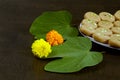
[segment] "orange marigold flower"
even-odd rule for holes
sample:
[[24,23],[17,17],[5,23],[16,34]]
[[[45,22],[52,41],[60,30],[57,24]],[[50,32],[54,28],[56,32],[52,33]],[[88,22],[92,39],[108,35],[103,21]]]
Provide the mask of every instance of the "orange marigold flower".
[[62,44],[64,40],[61,34],[60,34],[56,31],[54,30],[49,31],[46,35],[46,41],[48,41],[52,46]]

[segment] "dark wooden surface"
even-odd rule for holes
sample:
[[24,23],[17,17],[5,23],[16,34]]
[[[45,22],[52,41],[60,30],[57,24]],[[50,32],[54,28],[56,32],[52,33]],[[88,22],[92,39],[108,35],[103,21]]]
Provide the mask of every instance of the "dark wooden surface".
[[103,62],[96,66],[88,68],[86,68],[78,72],[69,74],[63,74],[53,73],[47,72],[43,70],[44,65],[50,61],[46,60],[40,60],[34,57],[32,54],[30,46],[33,41],[33,36],[29,33],[29,29],[31,24],[35,18],[45,11],[63,10],[67,10],[71,12],[73,16],[73,19],[72,24],[80,25],[79,24],[80,22],[83,18],[84,13],[88,11],[93,11],[97,13],[101,12],[102,11],[107,11],[113,14],[115,11],[120,9],[120,0],[0,0],[0,80],[120,80],[120,51],[113,50],[94,44],[92,50],[100,51],[103,52],[104,58]]

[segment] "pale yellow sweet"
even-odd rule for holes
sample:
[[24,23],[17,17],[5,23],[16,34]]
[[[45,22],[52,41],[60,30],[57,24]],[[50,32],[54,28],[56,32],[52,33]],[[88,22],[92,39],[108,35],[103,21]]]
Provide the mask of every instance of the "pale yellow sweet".
[[112,36],[112,31],[110,29],[106,28],[97,28],[92,36],[95,40],[100,42],[103,43],[107,43],[107,42],[110,38],[111,34]]
[[[96,22],[92,20],[85,18],[87,19],[83,19],[81,23],[84,24],[92,24]],[[95,25],[96,25],[96,24],[95,23]]]
[[113,34],[110,38],[108,42],[109,45],[115,47],[119,47],[120,49],[120,34]]
[[114,15],[117,20],[120,20],[120,10],[116,11]]
[[90,36],[95,32],[95,28],[88,25],[81,25],[80,27],[80,31],[85,34],[85,35]]
[[111,36],[112,35],[112,31],[110,29],[106,28],[105,28],[99,27],[101,28],[97,28],[94,33],[98,33],[103,34],[107,36]]
[[115,17],[111,14],[107,12],[100,12],[99,15],[102,21],[103,20],[110,21],[110,22],[114,22],[115,21]]
[[97,28],[97,23],[96,22],[89,19],[83,19],[81,23],[82,25],[86,25],[90,26],[94,28]]
[[120,27],[120,20],[118,20],[114,22],[114,26],[116,27]]
[[100,21],[100,19],[99,15],[95,14],[97,13],[91,12],[86,12],[84,16],[85,19],[89,19],[93,21],[98,22]]
[[94,39],[95,40],[102,43],[107,43],[110,38],[110,36],[108,36],[102,33],[94,33],[92,36]]
[[99,21],[98,24],[99,27],[108,28],[109,28],[113,27],[113,23],[112,22],[103,20],[104,21]]
[[112,27],[111,30],[114,34],[120,34],[120,27]]

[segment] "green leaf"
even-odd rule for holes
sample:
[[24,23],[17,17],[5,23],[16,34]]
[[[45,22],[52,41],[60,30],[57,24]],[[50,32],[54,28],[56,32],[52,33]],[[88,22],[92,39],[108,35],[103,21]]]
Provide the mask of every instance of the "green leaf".
[[53,53],[50,54],[49,58],[57,57],[61,57],[62,58],[52,61],[46,65],[44,69],[47,71],[54,72],[65,73],[69,73],[78,71],[84,68],[85,67],[89,66],[93,66],[101,62],[103,58],[102,59],[102,54],[98,52],[92,52],[88,51],[91,49],[91,44],[92,44],[90,40],[86,38],[80,37],[72,37],[74,38],[69,38],[69,40],[64,43],[65,44],[58,46],[60,47],[55,46],[53,49]]
[[85,51],[89,51],[91,49],[92,45],[91,41],[87,38],[81,37],[71,37],[69,38],[61,45],[57,46],[53,46],[52,48],[52,52],[48,57],[48,58],[59,57],[63,57],[67,55],[69,56],[70,55],[74,56],[76,53],[73,52]]
[[30,32],[35,36],[35,38],[39,39],[40,38],[45,38],[47,32],[49,32],[49,31],[54,29],[55,30],[59,32],[61,34],[62,34],[65,39],[68,37],[70,37],[77,36],[78,32],[76,28],[75,27],[71,27],[71,26],[70,24],[72,19],[72,15],[67,11],[54,11],[56,12],[52,11],[48,11],[50,12],[45,12],[42,14],[37,18],[35,20],[32,24],[30,28]]
[[54,72],[63,73],[67,73],[76,72],[84,68],[84,67],[93,66],[101,62],[102,60],[102,54],[98,52],[93,52],[81,51],[77,52],[78,51],[74,52],[75,56],[68,56],[61,58],[63,59],[58,59],[51,62],[46,65],[44,69],[47,71]]
[[90,50],[92,46],[92,45],[91,41],[87,38],[82,37],[78,37],[78,32],[77,28],[71,26],[72,15],[67,11],[48,11],[50,12],[45,12],[39,16],[35,20],[32,24],[30,28],[30,33],[35,36],[35,38],[39,39],[40,38],[44,38],[45,40],[46,33],[53,29],[57,31],[62,35],[65,40],[66,41],[62,44],[57,46],[53,46],[52,49],[52,53],[47,57],[50,58],[57,58],[56,60],[52,61],[45,66],[44,68],[46,71],[62,73],[69,73],[78,71],[84,68],[89,66],[93,66],[101,62],[103,58],[102,54],[101,53],[92,51],[92,53]]

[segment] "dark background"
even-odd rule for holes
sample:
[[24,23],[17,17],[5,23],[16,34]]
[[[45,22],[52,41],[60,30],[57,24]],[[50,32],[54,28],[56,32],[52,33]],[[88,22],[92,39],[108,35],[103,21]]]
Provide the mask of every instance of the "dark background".
[[29,29],[33,20],[43,12],[47,11],[66,10],[67,10],[72,13],[73,17],[72,25],[73,24],[74,24],[78,26],[81,21],[83,18],[84,13],[88,11],[92,11],[98,13],[102,11],[106,11],[111,13],[114,14],[116,10],[120,10],[120,0],[0,0],[0,80],[120,80],[120,51],[114,50],[112,50],[108,48],[103,47],[93,43],[93,47],[92,50],[100,51],[103,52],[104,58],[103,62],[98,65],[93,67],[85,68],[82,70],[78,72],[69,74],[63,74],[53,73],[47,72],[43,70],[44,65],[50,61],[48,60],[41,60],[34,57],[31,51],[30,47],[33,41],[33,36],[29,33]]

